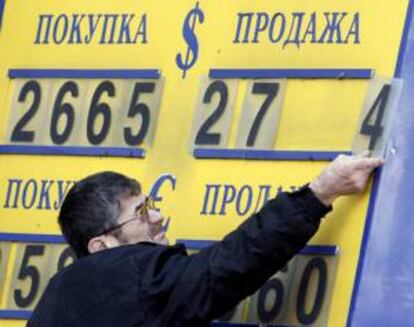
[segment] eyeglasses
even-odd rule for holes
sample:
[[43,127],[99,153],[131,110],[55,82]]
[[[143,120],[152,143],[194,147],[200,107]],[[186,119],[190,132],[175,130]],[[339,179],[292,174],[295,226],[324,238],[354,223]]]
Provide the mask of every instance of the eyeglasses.
[[98,236],[110,233],[122,227],[128,223],[134,220],[139,219],[143,222],[148,222],[148,215],[149,215],[148,211],[151,210],[158,210],[155,205],[153,198],[147,196],[144,201],[144,202],[139,205],[135,208],[136,215],[134,217],[127,220],[123,222],[105,230],[97,236]]

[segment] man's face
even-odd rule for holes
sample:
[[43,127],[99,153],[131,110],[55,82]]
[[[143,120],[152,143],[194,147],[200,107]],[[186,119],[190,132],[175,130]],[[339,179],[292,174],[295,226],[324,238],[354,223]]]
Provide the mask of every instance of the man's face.
[[166,239],[165,234],[162,230],[162,223],[164,219],[158,210],[145,210],[145,204],[146,196],[142,195],[125,197],[121,201],[121,214],[118,219],[117,223],[119,224],[126,223],[120,227],[117,233],[117,240],[119,241],[119,245],[131,244],[146,241],[162,244],[168,244],[168,240]]

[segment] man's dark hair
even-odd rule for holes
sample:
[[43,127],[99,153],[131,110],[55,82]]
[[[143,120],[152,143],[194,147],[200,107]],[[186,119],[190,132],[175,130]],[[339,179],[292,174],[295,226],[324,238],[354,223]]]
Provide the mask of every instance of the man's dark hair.
[[117,224],[117,220],[121,212],[121,199],[131,196],[139,195],[141,192],[140,184],[135,180],[118,173],[112,172],[102,172],[87,177],[76,183],[67,194],[61,207],[58,219],[61,230],[67,241],[75,252],[78,257],[82,257],[89,254],[88,247],[89,240]]

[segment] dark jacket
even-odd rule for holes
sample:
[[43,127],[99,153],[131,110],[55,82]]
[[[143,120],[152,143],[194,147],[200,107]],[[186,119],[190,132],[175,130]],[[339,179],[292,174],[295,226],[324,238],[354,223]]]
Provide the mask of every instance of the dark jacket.
[[183,245],[165,246],[143,243],[119,247],[93,254],[79,260],[52,278],[45,292],[28,323],[29,327],[86,327],[173,326],[208,326],[210,322],[233,307],[240,301],[257,290],[270,277],[290,260],[308,241],[318,229],[320,218],[330,210],[322,205],[308,188],[289,194],[280,194],[276,199],[269,201],[259,213],[255,214],[222,240],[194,255],[188,256]]

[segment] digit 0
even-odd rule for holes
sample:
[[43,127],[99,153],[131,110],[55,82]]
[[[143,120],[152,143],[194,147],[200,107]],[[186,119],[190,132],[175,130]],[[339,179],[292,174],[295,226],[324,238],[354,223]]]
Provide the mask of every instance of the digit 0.
[[[300,323],[308,325],[314,323],[317,319],[320,313],[323,303],[324,297],[326,292],[327,284],[327,280],[328,274],[326,261],[319,257],[317,257],[310,260],[307,264],[304,270],[300,284],[298,294],[296,309],[297,318]],[[310,280],[312,275],[316,270],[318,274],[318,279],[315,298],[313,304],[313,306],[309,312],[306,312],[306,300],[307,298]]]

